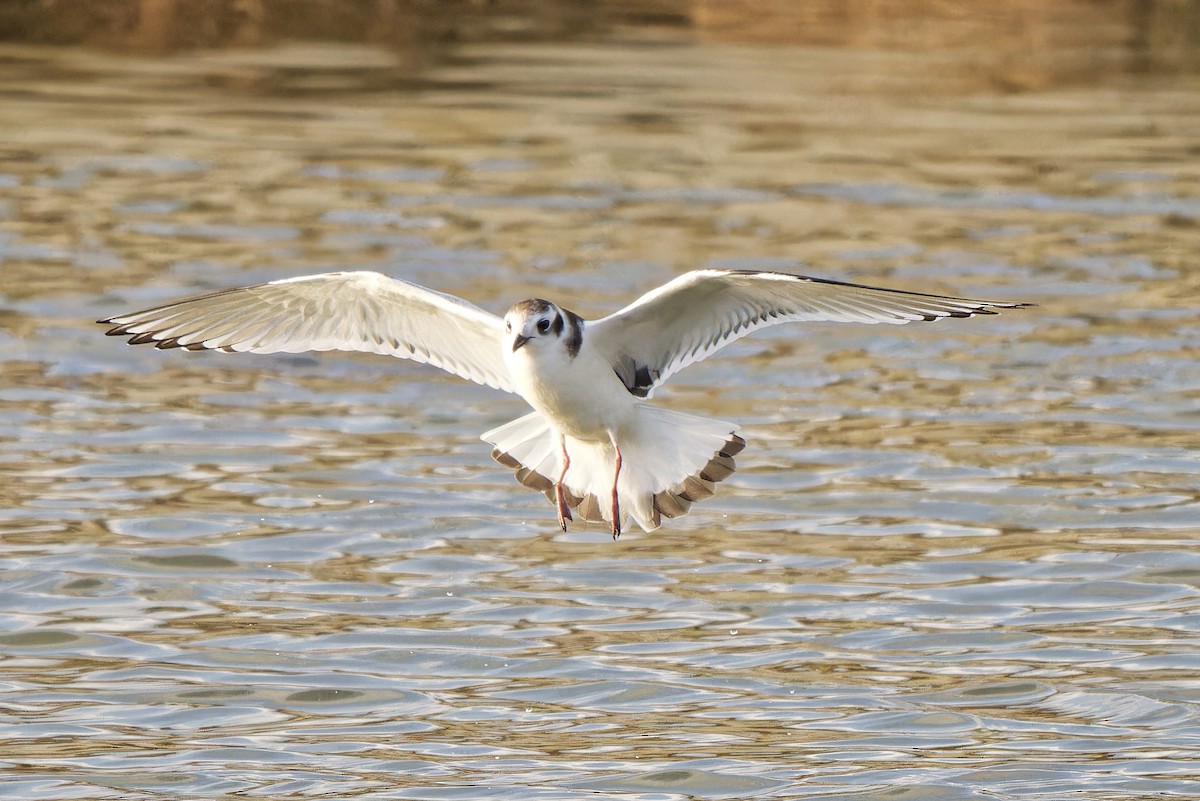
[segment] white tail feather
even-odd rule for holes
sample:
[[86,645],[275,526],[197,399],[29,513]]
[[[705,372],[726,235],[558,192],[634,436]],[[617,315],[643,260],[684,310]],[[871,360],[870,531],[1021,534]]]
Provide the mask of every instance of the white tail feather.
[[[713,485],[734,472],[733,457],[744,445],[733,424],[671,411],[640,403],[631,422],[619,432],[617,442],[622,454],[622,467],[618,483],[618,496],[622,517],[631,517],[647,532],[658,527],[662,518],[684,515],[691,503],[713,495]],[[545,417],[535,412],[482,434],[482,439],[494,445],[493,457],[503,464],[515,468],[519,482],[544,493],[554,503],[554,484],[563,468],[559,434]],[[567,436],[566,443],[570,464],[564,482],[569,506],[584,520],[611,523],[611,501],[616,451],[609,442],[584,441]]]

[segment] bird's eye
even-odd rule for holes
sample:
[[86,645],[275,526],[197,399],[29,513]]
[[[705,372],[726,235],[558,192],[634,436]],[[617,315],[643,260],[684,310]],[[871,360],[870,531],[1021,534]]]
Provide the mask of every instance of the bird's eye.
[[550,327],[550,321],[546,319],[541,319],[537,324],[537,329],[539,333],[543,334],[547,333]]
[[511,321],[506,321],[505,328],[505,329],[507,333],[511,333],[512,329],[512,325]]

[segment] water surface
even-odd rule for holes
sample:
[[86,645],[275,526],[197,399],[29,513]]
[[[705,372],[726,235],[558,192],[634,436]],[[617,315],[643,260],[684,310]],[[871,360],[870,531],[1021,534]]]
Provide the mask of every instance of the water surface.
[[[706,35],[625,32],[580,43],[472,44],[394,90],[377,80],[390,54],[364,46],[296,44],[265,51],[213,51],[134,60],[83,50],[5,46],[0,192],[0,770],[8,798],[536,799],[567,798],[1150,799],[1198,797],[1200,574],[1198,295],[1200,82],[1189,72],[1074,70],[1082,50],[1037,51],[1038,81],[984,81],[962,51],[748,44]],[[550,296],[586,315],[602,315],[688,268],[710,266],[793,270],[908,289],[1040,303],[1000,317],[903,327],[816,326],[775,328],[675,377],[658,403],[740,423],[750,444],[718,496],[650,535],[630,531],[615,544],[600,527],[556,531],[552,508],[491,461],[478,433],[525,413],[520,400],[397,360],[340,354],[281,356],[163,353],[105,338],[91,320],[194,292],[331,269],[375,269],[463,296],[497,313],[530,294]]]

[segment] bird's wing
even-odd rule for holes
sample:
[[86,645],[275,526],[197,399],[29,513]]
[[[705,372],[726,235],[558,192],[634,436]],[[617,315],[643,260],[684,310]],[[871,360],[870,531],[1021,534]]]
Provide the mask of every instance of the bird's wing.
[[131,335],[130,344],[155,343],[158,348],[214,349],[223,351],[265,353],[338,350],[380,353],[434,365],[469,380],[511,392],[515,391],[501,353],[503,326],[501,319],[461,299],[374,272],[338,272],[290,278],[254,286],[226,290],[97,321],[115,326],[106,333],[113,336]]
[[884,289],[784,273],[764,271],[707,269],[689,272],[648,293],[615,314],[587,324],[587,337],[605,355],[632,394],[645,396],[675,372],[710,355],[742,336],[762,327],[793,321],[820,321],[897,324],[996,313],[995,309],[1024,307],[1032,304],[983,301]]

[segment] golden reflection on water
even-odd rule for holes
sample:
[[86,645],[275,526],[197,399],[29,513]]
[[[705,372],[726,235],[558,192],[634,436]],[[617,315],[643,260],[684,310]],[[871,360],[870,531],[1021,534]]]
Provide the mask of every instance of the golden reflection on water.
[[[1049,798],[1063,785],[1110,797],[1200,795],[1191,779],[1200,492],[1195,478],[1198,234],[1197,81],[1168,21],[1185,6],[1161,3],[1008,3],[976,15],[944,3],[760,4],[662,2],[545,19],[571,42],[499,43],[482,28],[414,67],[390,44],[284,42],[275,48],[175,51],[207,40],[176,39],[170,13],[96,38],[107,51],[4,45],[0,158],[0,529],[4,542],[2,757],[9,786],[33,799],[132,787],[158,794],[361,795],[524,798],[564,793],[882,797],[916,786],[946,798]],[[651,536],[556,531],[547,506],[491,463],[477,433],[522,413],[521,403],[411,364],[348,356],[257,357],[161,353],[104,339],[90,320],[190,292],[335,268],[381,269],[501,310],[520,296],[547,294],[588,315],[603,314],[685,269],[706,264],[793,270],[912,289],[1038,302],[1039,307],[990,319],[885,330],[821,325],[771,331],[677,377],[659,402],[744,424],[751,444],[721,495]],[[113,51],[135,38],[170,57],[133,59]],[[655,29],[605,31],[638,18]]]

